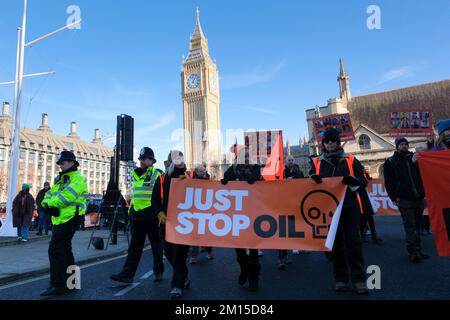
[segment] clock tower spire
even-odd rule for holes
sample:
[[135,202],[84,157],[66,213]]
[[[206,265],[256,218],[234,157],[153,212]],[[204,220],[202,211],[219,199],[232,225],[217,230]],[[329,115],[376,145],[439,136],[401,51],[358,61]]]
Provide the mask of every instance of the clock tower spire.
[[206,164],[209,171],[214,174],[214,166],[219,166],[221,159],[220,109],[219,78],[217,67],[209,55],[208,41],[203,32],[200,21],[200,12],[197,7],[196,16],[196,23],[194,31],[190,37],[189,53],[183,62],[181,74],[184,123],[184,132],[185,158],[188,169],[192,169],[197,165],[202,163]]

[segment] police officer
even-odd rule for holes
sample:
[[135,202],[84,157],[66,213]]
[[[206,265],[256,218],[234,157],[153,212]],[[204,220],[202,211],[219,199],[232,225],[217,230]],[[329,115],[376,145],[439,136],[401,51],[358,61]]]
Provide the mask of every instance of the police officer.
[[125,283],[132,283],[143,251],[146,236],[150,239],[153,256],[153,264],[154,282],[161,282],[164,269],[163,258],[163,245],[159,233],[160,233],[158,215],[161,209],[160,179],[160,171],[153,166],[156,162],[153,150],[147,146],[141,149],[139,158],[140,162],[140,167],[135,169],[131,172],[132,181],[132,197],[129,209],[129,216],[131,223],[131,242],[128,251],[128,255],[121,273],[109,276],[112,280]]
[[41,296],[47,296],[63,294],[69,290],[66,285],[67,277],[67,268],[75,264],[73,255],[71,242],[79,222],[79,217],[85,214],[88,190],[85,178],[78,171],[79,163],[77,162],[74,154],[69,151],[62,151],[59,156],[57,163],[60,167],[61,171],[55,180],[51,189],[46,192],[44,199],[41,204],[45,211],[51,215],[53,224],[52,235],[48,251],[50,263],[50,287],[41,292]]
[[350,275],[355,291],[359,294],[367,294],[368,290],[365,282],[364,263],[359,232],[360,218],[362,211],[362,204],[357,189],[366,187],[367,182],[364,178],[364,169],[360,163],[353,155],[345,153],[343,149],[340,145],[340,139],[338,131],[330,127],[325,133],[322,140],[323,153],[318,157],[310,159],[310,177],[317,183],[321,183],[323,177],[342,177],[342,183],[348,185],[331,256],[333,264],[336,291],[346,291],[350,289],[348,285],[349,280],[348,267],[350,270]]
[[[224,173],[224,178],[220,180],[222,184],[225,185],[230,181],[246,181],[250,184],[262,179],[261,172],[261,166],[257,164],[249,164],[249,153],[247,148],[241,147],[240,150],[236,150],[237,156],[234,164]],[[248,281],[249,285],[248,289],[251,291],[257,291],[259,288],[259,277],[261,266],[260,268],[258,249],[250,249],[248,255],[246,249],[237,248],[235,249],[238,263],[239,263],[241,272],[238,278],[238,282],[242,287]]]

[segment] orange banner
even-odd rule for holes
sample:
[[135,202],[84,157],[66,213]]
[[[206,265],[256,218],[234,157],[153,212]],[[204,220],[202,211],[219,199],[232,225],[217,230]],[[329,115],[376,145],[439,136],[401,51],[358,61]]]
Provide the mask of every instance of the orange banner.
[[450,150],[444,150],[446,151],[426,152],[420,153],[419,163],[420,171],[425,190],[428,206],[430,220],[434,234],[435,242],[439,256],[450,256],[450,182]]
[[342,178],[327,178],[319,185],[308,179],[300,179],[257,182],[251,185],[246,182],[230,182],[225,186],[218,182],[202,180],[172,180],[166,226],[166,241],[173,243],[201,246],[266,249],[295,249],[315,251],[329,251],[332,247],[346,188],[341,182]]
[[368,194],[374,211],[376,215],[399,215],[400,213],[397,206],[394,204],[392,202],[388,196],[384,183],[384,179],[374,179],[369,181],[367,187]]

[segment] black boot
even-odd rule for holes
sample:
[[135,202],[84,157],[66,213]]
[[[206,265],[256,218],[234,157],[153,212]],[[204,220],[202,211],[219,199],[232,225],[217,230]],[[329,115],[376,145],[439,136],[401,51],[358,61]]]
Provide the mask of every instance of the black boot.
[[381,244],[382,240],[383,241],[382,239],[378,237],[376,233],[373,233],[372,235],[372,239],[374,244]]
[[259,283],[260,265],[259,263],[249,263],[249,267],[248,265],[249,270],[248,274],[249,286],[249,290],[252,291],[257,291],[259,288]]
[[238,280],[239,285],[243,286],[247,281],[248,277],[248,262],[246,261],[242,261],[238,259],[238,262],[240,266],[240,274]]

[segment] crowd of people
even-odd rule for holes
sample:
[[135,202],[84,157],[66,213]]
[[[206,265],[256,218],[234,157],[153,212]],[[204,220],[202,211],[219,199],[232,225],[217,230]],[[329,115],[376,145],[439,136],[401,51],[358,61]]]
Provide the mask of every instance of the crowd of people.
[[[129,219],[131,227],[131,239],[126,260],[120,272],[111,276],[112,280],[125,283],[132,283],[142,255],[146,236],[150,241],[153,257],[153,273],[155,282],[162,281],[165,268],[163,261],[164,254],[173,269],[169,296],[177,300],[191,284],[188,265],[197,263],[200,251],[205,252],[208,260],[214,259],[213,248],[182,245],[166,241],[165,228],[169,203],[169,195],[172,179],[211,179],[205,164],[198,165],[193,172],[188,172],[182,151],[173,150],[164,162],[165,172],[155,167],[156,159],[152,149],[144,146],[139,155],[140,166],[132,171],[132,198],[129,205]],[[374,213],[366,188],[370,177],[356,157],[345,152],[341,145],[339,132],[332,128],[325,131],[321,144],[321,154],[310,158],[307,178],[291,156],[287,156],[283,179],[311,179],[317,184],[323,183],[323,178],[340,177],[347,187],[340,219],[332,251],[325,254],[332,263],[336,292],[353,290],[359,294],[367,294],[363,252],[363,243],[367,242],[366,235],[368,228],[374,244],[381,244],[382,240],[377,234],[373,217]],[[50,270],[50,287],[43,292],[44,296],[66,293],[64,267],[74,263],[71,245],[71,240],[86,210],[87,187],[85,180],[77,170],[79,164],[72,152],[64,151],[60,154],[57,164],[62,168],[52,187],[46,182],[36,199],[39,215],[38,234],[48,233],[51,219],[53,227],[52,238],[49,248]],[[418,164],[421,155],[409,151],[409,141],[405,138],[398,138],[395,142],[396,151],[386,160],[384,166],[385,185],[389,198],[399,207],[406,237],[406,248],[411,262],[416,263],[430,257],[422,251],[420,236],[429,231],[429,226],[423,216],[423,211],[426,205],[425,195]],[[235,248],[236,259],[241,271],[236,282],[252,291],[259,290],[261,273],[260,250]],[[247,164],[241,159],[249,159],[248,149],[243,148],[237,152],[234,163],[226,171],[220,181],[224,186],[230,181],[243,181],[251,185],[262,180],[260,164]],[[35,200],[29,192],[29,186],[25,183],[13,203],[14,226],[18,228],[18,235],[22,241],[27,241]],[[430,140],[428,144],[429,151],[450,149],[450,119],[438,123],[439,136],[435,144]],[[278,250],[278,266],[282,271],[291,263],[288,250]]]

